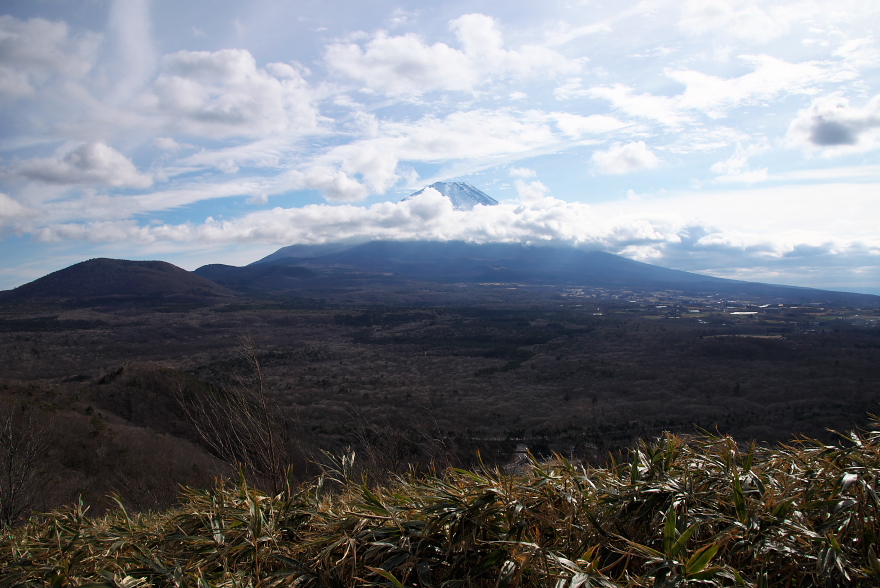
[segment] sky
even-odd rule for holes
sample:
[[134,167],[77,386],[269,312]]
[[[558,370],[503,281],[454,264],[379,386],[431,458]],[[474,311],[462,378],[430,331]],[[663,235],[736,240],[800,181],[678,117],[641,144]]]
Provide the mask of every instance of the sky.
[[[381,239],[414,239],[523,242],[599,249],[657,265],[723,277],[880,294],[880,4],[873,0],[660,0],[597,2],[591,0],[497,1],[283,0],[5,0],[0,7],[0,289],[9,289],[88,258],[161,259],[190,270],[209,263],[248,264],[286,245]],[[436,181],[467,181],[502,203],[463,213],[432,190],[403,203],[401,198]]]

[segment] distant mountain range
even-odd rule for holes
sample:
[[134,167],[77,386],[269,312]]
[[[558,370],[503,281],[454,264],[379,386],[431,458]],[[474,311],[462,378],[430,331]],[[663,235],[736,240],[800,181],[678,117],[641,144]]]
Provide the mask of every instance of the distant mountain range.
[[878,306],[880,296],[784,286],[724,279],[654,266],[600,251],[586,251],[574,248],[500,243],[480,244],[461,242],[402,242],[376,241],[348,247],[340,244],[317,248],[285,248],[250,265],[241,267],[218,264],[205,265],[190,273],[167,262],[94,259],[76,264],[9,291],[0,292],[0,302],[19,302],[35,299],[71,300],[76,299],[100,302],[175,300],[221,300],[244,294],[271,294],[325,292],[341,286],[367,288],[374,285],[393,284],[405,288],[409,281],[464,284],[493,283],[601,288],[638,291],[674,290],[697,295],[712,294],[730,298],[758,298],[790,303],[818,302],[831,305]]

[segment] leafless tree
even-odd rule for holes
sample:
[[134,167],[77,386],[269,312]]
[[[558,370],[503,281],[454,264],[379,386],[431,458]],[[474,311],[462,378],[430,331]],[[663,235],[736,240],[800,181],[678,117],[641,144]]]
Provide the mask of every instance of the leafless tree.
[[286,480],[290,458],[285,438],[281,411],[271,394],[265,387],[262,369],[253,339],[246,336],[241,339],[240,352],[250,368],[249,376],[238,375],[228,384],[199,395],[187,394],[183,389],[178,392],[178,400],[204,442],[224,461],[259,482],[268,484],[274,494],[280,492]]
[[43,458],[50,445],[50,435],[48,427],[34,419],[32,411],[14,405],[10,407],[0,407],[0,526],[11,525],[27,514],[35,505],[42,492],[45,472],[42,466]]

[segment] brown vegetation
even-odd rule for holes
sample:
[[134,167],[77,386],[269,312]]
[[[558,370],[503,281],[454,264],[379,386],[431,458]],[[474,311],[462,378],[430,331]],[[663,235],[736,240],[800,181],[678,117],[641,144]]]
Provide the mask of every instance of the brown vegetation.
[[90,518],[81,505],[38,518],[0,540],[1,586],[40,585],[147,586],[315,586],[524,587],[557,585],[571,587],[876,586],[880,575],[877,553],[880,455],[880,433],[875,425],[870,431],[842,435],[834,445],[806,439],[776,449],[737,444],[731,437],[704,436],[687,441],[672,434],[638,444],[623,461],[604,468],[583,467],[559,457],[547,463],[532,462],[524,472],[510,475],[496,468],[452,469],[438,475],[407,475],[379,487],[353,475],[353,454],[329,462],[315,481],[298,487],[288,483],[278,494],[266,494],[243,481],[209,490],[187,489],[177,509],[133,516],[121,505],[102,518]]
[[[642,438],[666,430],[691,434],[698,427],[761,442],[780,441],[797,432],[828,440],[827,429],[865,424],[867,413],[877,412],[880,366],[880,340],[869,311],[838,311],[826,312],[814,307],[765,309],[759,316],[734,316],[705,302],[692,314],[686,304],[654,295],[639,302],[560,295],[558,288],[520,296],[504,287],[472,286],[468,306],[392,306],[291,299],[244,300],[193,307],[109,304],[84,308],[58,303],[0,308],[0,351],[6,359],[0,378],[0,396],[27,409],[37,422],[51,422],[52,443],[41,458],[48,470],[37,510],[82,498],[100,509],[113,505],[106,495],[115,491],[133,508],[159,508],[176,501],[178,483],[208,483],[215,475],[230,476],[241,465],[254,478],[281,479],[282,464],[293,463],[296,480],[312,477],[320,451],[358,450],[361,466],[373,472],[402,473],[411,465],[421,469],[473,464],[478,448],[487,463],[505,463],[518,443],[528,444],[536,455],[560,454],[601,464]],[[199,432],[184,407],[201,407],[214,423],[230,423],[230,392],[262,389],[269,411],[255,411],[254,432],[269,420],[278,434],[271,466],[258,466],[240,451],[226,451]],[[240,338],[249,334],[255,343],[249,355],[241,356]],[[225,399],[212,409],[200,403],[209,398]],[[248,429],[240,424],[215,427],[217,431]]]

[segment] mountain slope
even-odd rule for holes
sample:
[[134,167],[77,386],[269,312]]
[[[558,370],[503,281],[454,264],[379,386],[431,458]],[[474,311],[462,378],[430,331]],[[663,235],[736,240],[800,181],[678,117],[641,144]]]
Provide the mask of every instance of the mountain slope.
[[[447,198],[452,202],[455,209],[465,211],[471,210],[477,205],[483,205],[490,206],[499,204],[500,203],[480,190],[466,183],[460,182],[437,182],[427,187],[432,188]],[[428,188],[424,188],[406,197],[401,201],[405,201],[423,193]]]
[[[267,263],[280,263],[289,265],[291,259],[308,258],[321,256],[339,252],[351,247],[355,244],[349,243],[342,243],[337,242],[333,243],[312,245],[294,245],[283,247],[273,253],[250,264],[252,266]],[[199,272],[201,268],[194,271]]]
[[169,296],[203,298],[233,296],[229,290],[207,279],[163,261],[134,261],[100,258],[82,262],[52,273],[12,290],[0,293],[0,300],[100,298],[127,297],[165,297]]
[[[317,275],[314,271],[292,265],[282,258],[277,260],[273,263],[265,263],[240,267],[218,264],[210,264],[196,269],[193,273],[228,288],[234,289],[257,290],[284,290],[294,286],[299,286],[299,280],[315,277]],[[297,258],[287,258],[292,261]]]
[[[817,302],[877,305],[880,297],[724,279],[651,265],[600,251],[587,251],[570,247],[532,246],[514,243],[495,243],[479,244],[456,241],[444,242],[411,241],[407,242],[374,241],[329,254],[308,258],[294,258],[290,261],[324,274],[356,271],[371,278],[389,275],[441,282],[514,282],[646,290],[667,289],[715,293],[728,297],[755,296],[784,299],[790,302]],[[274,258],[274,263],[283,262],[283,258]]]

